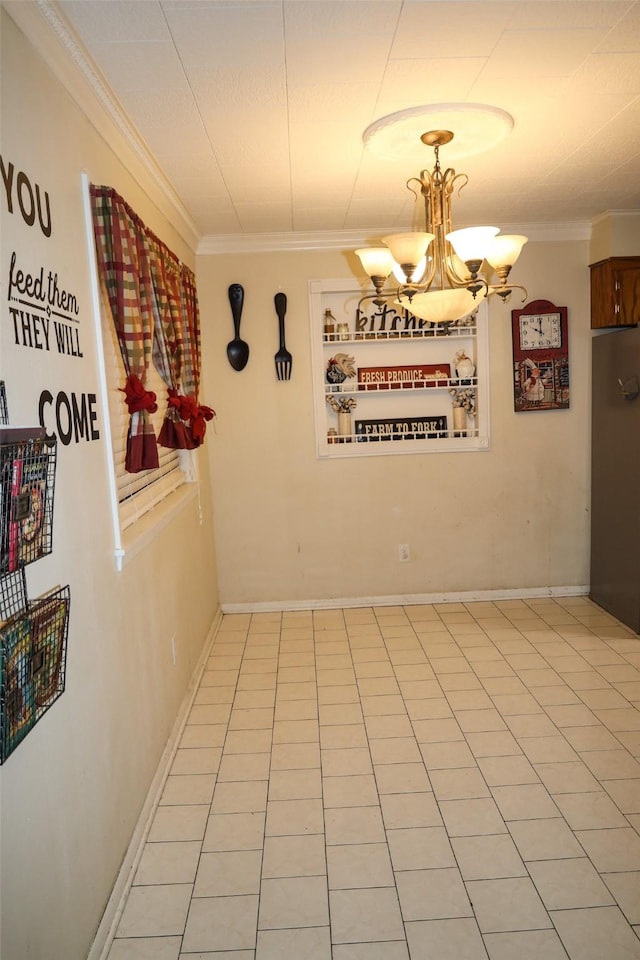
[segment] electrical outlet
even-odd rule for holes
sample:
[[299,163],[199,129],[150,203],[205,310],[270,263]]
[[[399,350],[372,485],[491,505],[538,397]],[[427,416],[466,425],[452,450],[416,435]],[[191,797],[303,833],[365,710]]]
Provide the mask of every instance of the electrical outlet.
[[411,558],[410,555],[410,548],[409,544],[398,544],[398,556],[399,562],[409,562]]

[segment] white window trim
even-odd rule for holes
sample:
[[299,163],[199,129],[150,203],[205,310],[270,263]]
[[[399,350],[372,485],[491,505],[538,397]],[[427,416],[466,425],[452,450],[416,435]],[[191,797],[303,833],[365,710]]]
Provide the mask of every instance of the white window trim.
[[126,562],[151,542],[162,528],[166,525],[193,500],[198,499],[199,518],[202,524],[202,510],[200,502],[200,488],[196,450],[179,451],[184,480],[175,488],[158,492],[158,497],[153,499],[144,513],[136,517],[129,517],[123,522],[118,496],[118,488],[114,454],[112,423],[109,407],[109,385],[107,377],[108,366],[103,342],[101,296],[93,227],[90,193],[90,180],[87,172],[82,172],[82,181],[85,224],[99,383],[99,394],[101,402],[107,454],[106,461],[111,523],[114,541],[114,553],[118,571],[122,570]]

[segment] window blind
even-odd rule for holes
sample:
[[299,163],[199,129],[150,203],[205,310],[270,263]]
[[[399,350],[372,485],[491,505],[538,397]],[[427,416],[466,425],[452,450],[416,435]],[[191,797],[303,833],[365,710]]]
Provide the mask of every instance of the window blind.
[[[159,468],[130,474],[124,470],[129,417],[123,393],[118,389],[124,386],[126,375],[106,294],[102,288],[101,305],[101,325],[111,428],[111,437],[120,523],[120,527],[123,532],[186,481],[179,450],[158,446]],[[157,436],[160,430],[166,408],[167,386],[151,363],[147,373],[146,389],[157,393],[158,410],[150,418]]]

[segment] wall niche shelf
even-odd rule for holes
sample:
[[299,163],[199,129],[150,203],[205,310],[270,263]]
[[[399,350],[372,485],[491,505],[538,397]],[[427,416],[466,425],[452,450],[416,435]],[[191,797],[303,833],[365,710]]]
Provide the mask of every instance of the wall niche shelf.
[[[421,453],[477,452],[489,450],[489,381],[488,310],[485,300],[471,316],[451,325],[434,325],[421,321],[391,304],[381,309],[369,300],[357,317],[357,305],[364,292],[354,281],[320,280],[309,282],[314,407],[317,457],[336,458]],[[473,393],[475,416],[454,421],[453,390]],[[476,370],[467,377],[456,371],[456,354],[462,352],[471,359]],[[325,313],[329,310],[336,324],[332,333],[325,332]]]

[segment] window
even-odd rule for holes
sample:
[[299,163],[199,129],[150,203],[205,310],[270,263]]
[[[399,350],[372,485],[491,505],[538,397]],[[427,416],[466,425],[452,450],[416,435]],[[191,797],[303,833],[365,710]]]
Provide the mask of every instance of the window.
[[[198,480],[193,450],[203,442],[207,422],[215,415],[212,409],[199,404],[200,339],[198,306],[194,274],[153,235],[111,187],[93,187],[85,175],[83,179],[87,236],[94,305],[103,412],[111,438],[112,458],[109,480],[116,555],[121,563],[124,556],[123,532],[133,530],[137,522],[145,517],[152,520],[134,533],[146,536],[160,517],[152,513],[156,507],[189,482]],[[156,443],[160,434],[164,445]]]

